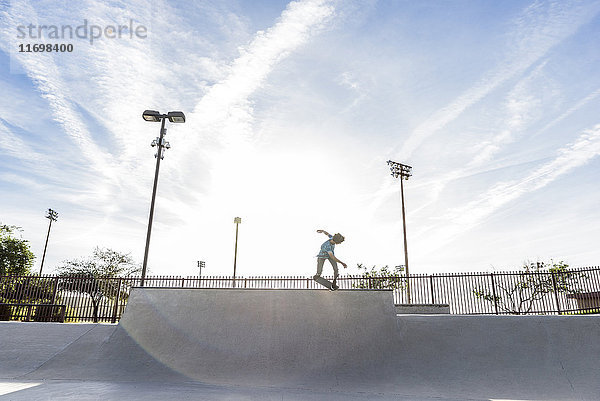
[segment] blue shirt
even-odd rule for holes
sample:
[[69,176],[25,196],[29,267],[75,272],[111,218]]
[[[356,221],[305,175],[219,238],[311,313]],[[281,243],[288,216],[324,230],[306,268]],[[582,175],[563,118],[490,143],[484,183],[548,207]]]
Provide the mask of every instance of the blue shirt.
[[332,252],[332,255],[334,252],[335,244],[333,244],[329,241],[333,238],[331,237],[333,236],[329,235],[329,240],[325,241],[321,246],[319,254],[316,256],[319,258],[325,259],[329,258],[329,256],[328,252]]

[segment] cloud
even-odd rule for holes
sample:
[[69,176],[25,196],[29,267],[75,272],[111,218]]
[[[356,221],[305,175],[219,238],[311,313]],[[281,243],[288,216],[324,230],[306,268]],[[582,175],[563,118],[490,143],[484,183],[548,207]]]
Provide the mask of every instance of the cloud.
[[[475,156],[459,167],[416,185],[429,187],[427,202],[423,202],[416,211],[422,210],[436,202],[448,183],[459,178],[479,173],[482,166],[486,164],[507,145],[514,142],[517,136],[535,117],[537,107],[539,102],[530,91],[533,81],[539,80],[547,60],[539,62],[554,47],[575,33],[584,25],[590,22],[600,11],[600,3],[577,3],[562,1],[536,1],[525,9],[512,23],[512,29],[507,35],[507,45],[509,49],[504,61],[488,72],[473,86],[454,99],[451,103],[436,112],[416,128],[403,143],[392,150],[393,159],[410,161],[412,155],[419,146],[430,137],[441,132],[449,124],[460,117],[466,110],[481,101],[492,92],[510,80],[523,74],[505,98],[504,107],[506,114],[503,119],[504,126],[486,140],[481,139],[471,147],[462,151]],[[388,181],[375,195],[370,208],[373,213],[393,193],[397,192],[397,187]],[[582,104],[575,106],[578,108],[592,99],[592,94]],[[489,126],[497,127],[496,122]]]
[[333,15],[334,8],[327,1],[317,0],[290,2],[276,24],[264,32],[258,32],[248,46],[240,49],[240,56],[231,64],[229,75],[223,80],[212,86],[208,92],[196,106],[189,119],[201,122],[204,128],[218,129],[220,135],[229,139],[233,136],[237,137],[241,134],[250,135],[250,125],[252,121],[252,107],[249,98],[263,83],[276,64],[293,51],[305,43],[326,20]]
[[69,86],[63,81],[59,69],[54,61],[54,56],[48,53],[35,53],[33,58],[30,54],[15,52],[16,46],[13,46],[14,39],[12,34],[9,30],[24,21],[31,21],[34,25],[38,24],[37,13],[29,3],[25,2],[12,2],[10,8],[2,13],[7,22],[2,32],[3,40],[2,45],[6,52],[18,60],[28,75],[35,83],[41,92],[42,97],[47,100],[52,111],[51,115],[54,120],[63,126],[64,131],[79,148],[83,156],[90,162],[90,166],[95,169],[96,173],[111,175],[112,169],[107,166],[107,155],[93,140],[85,124],[70,99],[70,93]]
[[474,200],[461,207],[450,210],[446,215],[441,217],[440,221],[448,223],[443,229],[435,229],[435,233],[431,234],[434,238],[429,243],[441,247],[457,236],[476,226],[483,220],[510,202],[514,201],[529,193],[536,191],[550,184],[558,178],[587,163],[600,154],[600,124],[590,129],[585,131],[573,142],[558,150],[555,158],[532,171],[521,179],[497,183]]
[[18,136],[13,133],[1,120],[0,122],[0,147],[7,155],[21,160],[26,163],[28,163],[30,167],[44,162],[46,158],[40,153],[36,151]]
[[[169,138],[175,149],[166,155],[171,157],[172,167],[162,173],[169,178],[164,184],[187,187],[190,175],[182,173],[198,170],[198,150],[200,141],[212,138],[218,143],[236,141],[251,136],[252,110],[251,96],[264,82],[277,63],[308,41],[333,14],[334,9],[328,1],[310,0],[289,3],[275,24],[265,31],[257,32],[249,44],[239,49],[239,56],[227,65],[223,64],[221,55],[214,53],[214,45],[205,40],[176,12],[168,13],[161,19],[154,19],[150,8],[140,6],[143,2],[133,0],[127,4],[83,2],[74,10],[66,11],[49,2],[35,4],[28,2],[15,2],[1,12],[6,22],[2,31],[2,48],[20,65],[48,103],[51,118],[62,126],[63,131],[77,150],[74,159],[86,159],[85,168],[96,176],[93,182],[81,183],[95,187],[96,191],[81,190],[83,196],[89,195],[99,206],[104,200],[127,193],[130,201],[147,193],[147,166],[152,164],[152,152],[148,146],[158,127],[143,122],[140,115],[143,108],[156,108],[165,112],[161,107],[184,110],[195,105],[195,111],[187,113],[188,123],[181,126],[169,126]],[[134,15],[137,22],[147,21],[149,40],[100,40],[91,45],[77,43],[76,51],[68,56],[37,53],[33,56],[14,52],[14,27],[25,22],[40,25],[38,14],[44,16],[43,24],[50,20],[79,23],[84,17],[97,24],[114,24],[125,16]],[[2,143],[13,148],[16,143],[14,134],[10,142],[6,136]],[[82,69],[94,80],[81,80]],[[149,134],[147,140],[141,140],[137,133]],[[104,207],[106,213],[115,212],[114,207]],[[230,12],[222,24],[227,24],[232,18]],[[211,52],[211,59],[203,55],[207,49]],[[240,32],[228,32],[239,39]],[[171,49],[174,41],[179,44],[176,50]],[[218,80],[210,87],[210,78]],[[211,11],[202,6],[203,14]]]
[[465,167],[456,171],[449,177],[445,180],[445,183],[461,176],[489,161],[508,144],[514,142],[527,126],[539,116],[539,110],[541,107],[540,97],[533,88],[536,88],[539,81],[544,79],[542,71],[546,65],[544,61],[523,78],[519,80],[515,86],[510,90],[505,99],[503,106],[505,110],[505,114],[502,119],[505,122],[503,127],[497,133],[493,133],[490,139],[486,140],[482,139],[480,143],[476,143],[470,150],[475,156]]
[[514,23],[514,28],[509,37],[509,44],[511,49],[504,62],[489,72],[474,86],[470,88],[445,107],[435,113],[423,123],[416,128],[397,152],[400,159],[408,160],[416,149],[429,137],[435,134],[457,118],[467,109],[478,102],[509,79],[524,72],[541,58],[551,49],[576,32],[580,27],[589,22],[600,12],[600,3],[575,3],[564,1],[537,1],[525,9]]
[[[196,172],[196,174],[181,177],[181,190],[189,193],[191,187],[197,196],[203,196],[202,191],[211,191],[207,183],[222,181],[231,169],[231,163],[243,164],[254,153],[252,147],[256,136],[253,125],[254,119],[254,110],[252,96],[259,91],[279,62],[307,43],[317,34],[333,16],[335,10],[329,1],[319,0],[291,1],[280,16],[275,24],[266,30],[257,32],[248,44],[239,49],[239,56],[223,67],[227,72],[223,78],[208,88],[205,94],[197,103],[191,113],[186,113],[187,121],[181,131],[179,144],[187,149],[185,154],[173,161],[176,165],[174,170]],[[207,171],[212,173],[212,182],[206,177]],[[204,174],[202,182],[196,177]]]
[[557,117],[545,125],[538,131],[534,135],[536,136],[542,134],[550,128],[554,126],[585,106],[600,95],[600,88],[593,91]]

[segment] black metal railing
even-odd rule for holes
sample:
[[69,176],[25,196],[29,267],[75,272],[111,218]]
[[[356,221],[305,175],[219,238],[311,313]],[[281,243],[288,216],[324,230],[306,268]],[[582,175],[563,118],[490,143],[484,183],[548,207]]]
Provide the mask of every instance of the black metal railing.
[[[407,288],[410,289],[411,304],[448,304],[452,314],[567,314],[600,313],[600,266],[559,271],[445,274],[417,275],[410,276],[410,287],[405,277],[392,276],[382,277],[342,276],[337,279],[341,289],[375,289],[392,288],[395,304],[406,304],[408,299]],[[0,320],[56,321],[54,317],[56,307],[60,307],[61,319],[67,322],[117,322],[123,313],[132,287],[141,285],[141,277],[99,278],[87,276],[74,277],[44,276],[0,276]],[[195,288],[278,289],[324,289],[310,277],[287,276],[236,277],[234,286],[233,277],[211,276],[149,276],[145,278],[145,287]]]

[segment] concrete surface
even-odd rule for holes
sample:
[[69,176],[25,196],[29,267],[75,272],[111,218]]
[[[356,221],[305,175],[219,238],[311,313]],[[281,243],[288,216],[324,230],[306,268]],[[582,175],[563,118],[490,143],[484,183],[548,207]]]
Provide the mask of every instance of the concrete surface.
[[391,291],[256,290],[221,289],[217,290],[135,288],[120,325],[1,322],[0,327],[0,399],[21,400],[65,399],[109,399],[312,400],[591,400],[600,400],[600,316],[496,316],[408,315],[396,316]]

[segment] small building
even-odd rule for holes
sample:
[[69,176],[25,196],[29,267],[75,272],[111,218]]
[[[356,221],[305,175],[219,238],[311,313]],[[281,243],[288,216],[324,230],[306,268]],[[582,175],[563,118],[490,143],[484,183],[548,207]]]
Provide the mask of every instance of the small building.
[[600,291],[596,292],[587,292],[583,293],[567,294],[567,299],[575,299],[577,302],[578,309],[585,309],[600,308]]

